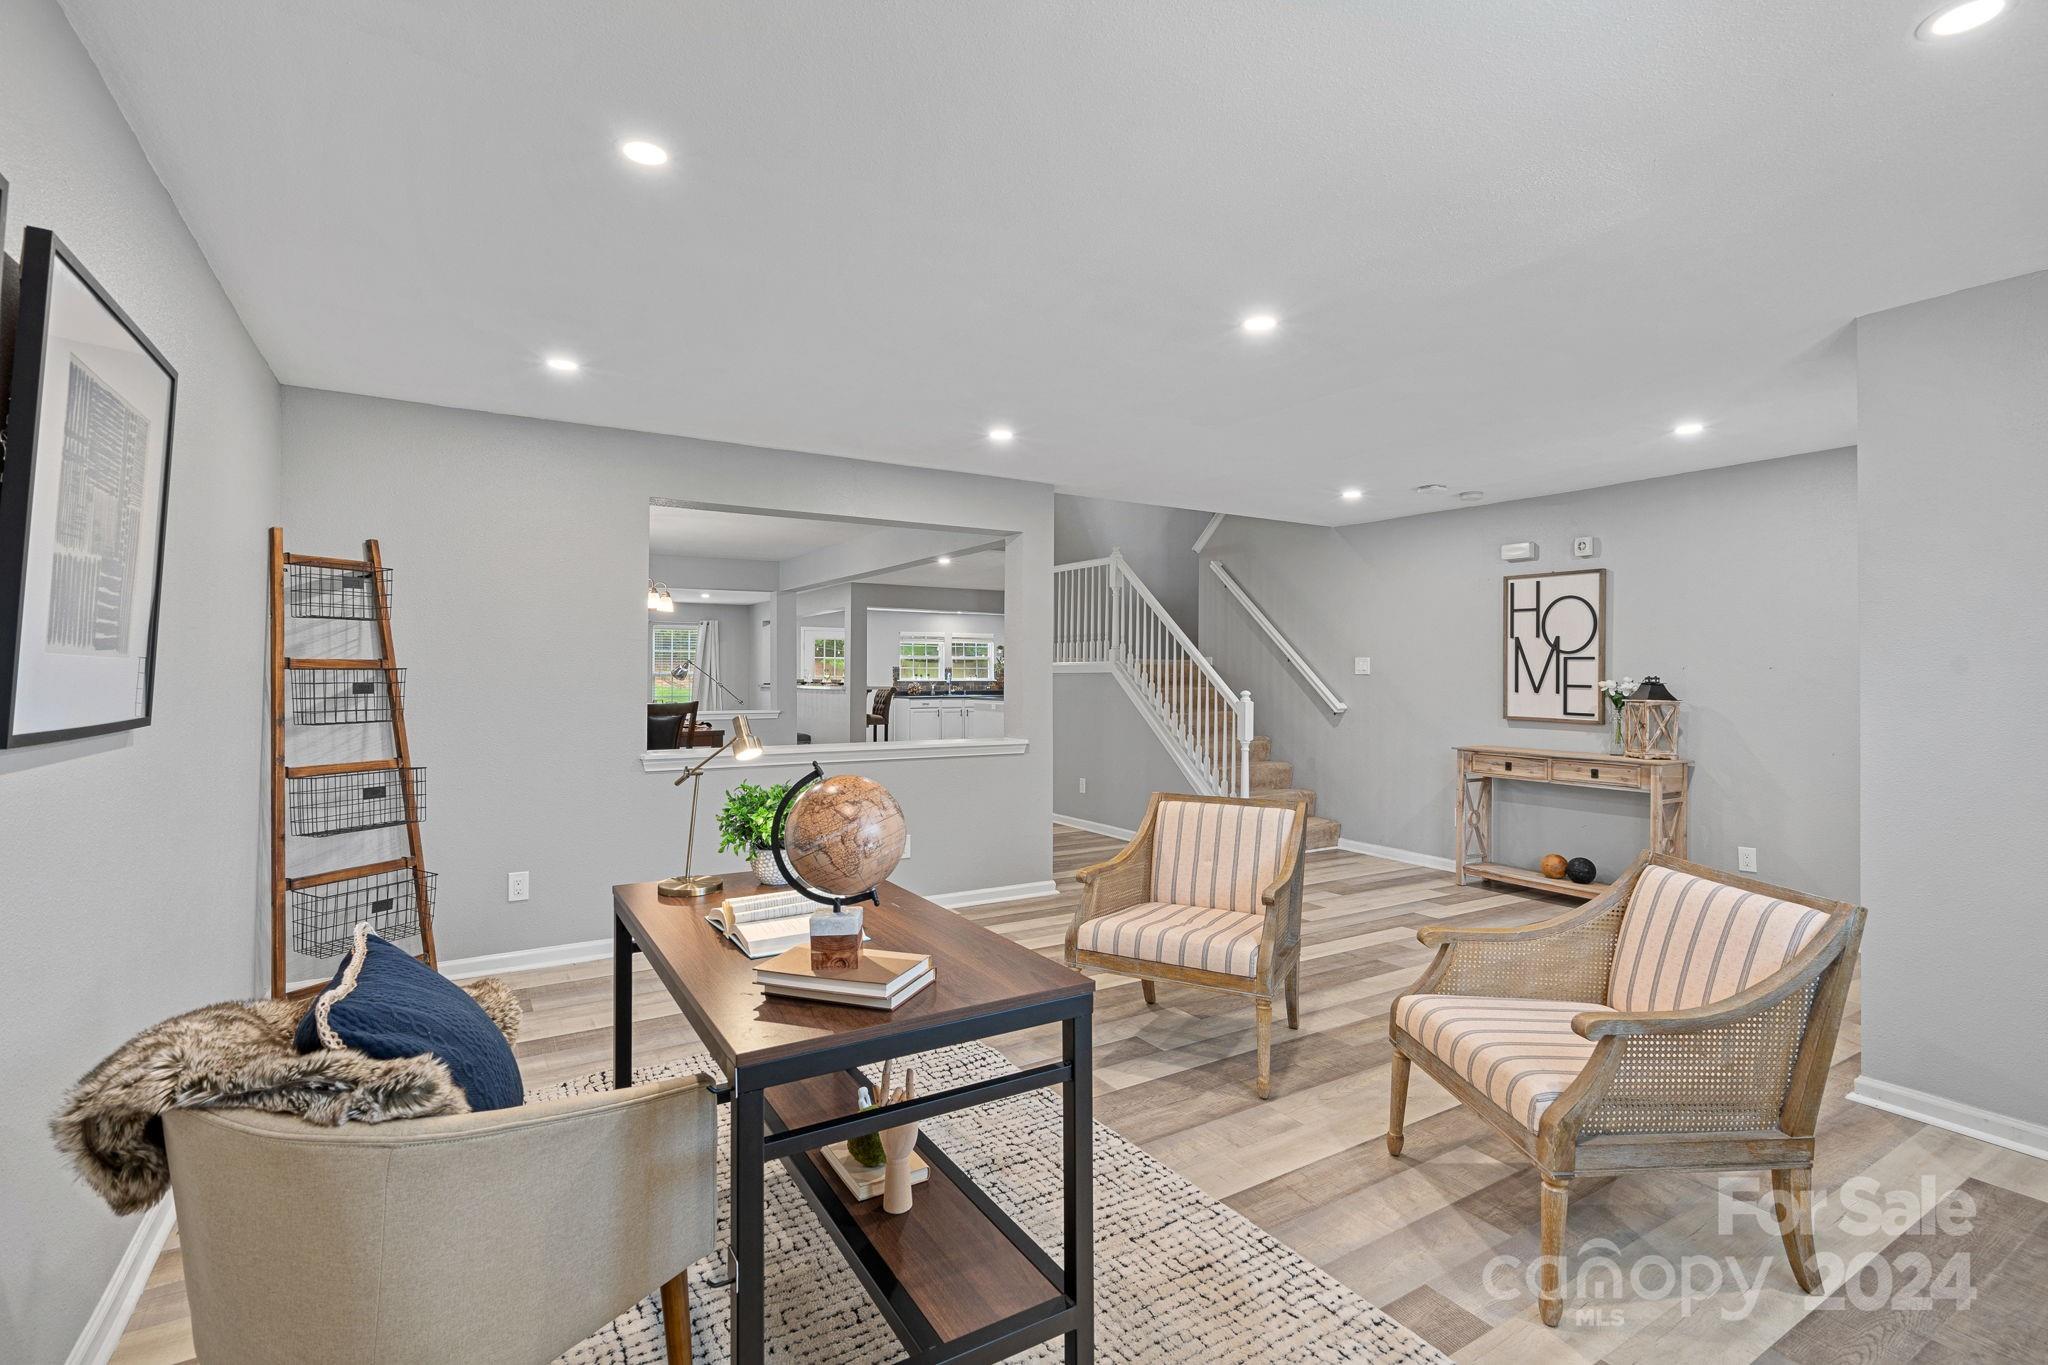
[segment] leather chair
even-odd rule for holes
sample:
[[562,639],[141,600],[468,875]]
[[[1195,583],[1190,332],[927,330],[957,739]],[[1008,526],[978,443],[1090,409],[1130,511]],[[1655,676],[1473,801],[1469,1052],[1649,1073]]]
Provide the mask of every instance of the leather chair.
[[881,741],[889,740],[889,718],[895,689],[892,685],[878,688],[874,691],[865,720],[870,742],[876,738],[875,731],[879,727]]
[[196,1355],[210,1365],[316,1365],[551,1361],[660,1287],[668,1360],[679,1365],[691,1359],[686,1267],[713,1251],[717,1200],[715,1102],[702,1076],[481,1113],[325,1128],[291,1115],[244,1110],[180,1109],[163,1117]]
[[648,703],[649,749],[677,749],[693,747],[702,731],[706,737],[713,727],[698,719],[699,701],[679,703]]

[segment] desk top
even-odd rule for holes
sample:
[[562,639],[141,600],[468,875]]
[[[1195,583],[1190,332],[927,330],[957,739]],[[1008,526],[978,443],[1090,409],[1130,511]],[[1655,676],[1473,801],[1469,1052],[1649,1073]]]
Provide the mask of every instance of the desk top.
[[873,948],[930,954],[936,974],[934,983],[891,1011],[766,995],[754,977],[754,964],[703,918],[730,897],[764,890],[752,873],[725,874],[723,891],[697,899],[662,898],[653,882],[614,886],[614,909],[695,1029],[731,1077],[738,1067],[783,1060],[845,1044],[880,1043],[896,1035],[1023,1007],[1075,1000],[1081,1013],[1091,1008],[1094,985],[1091,979],[887,881],[878,888],[879,905],[863,903],[865,926]]

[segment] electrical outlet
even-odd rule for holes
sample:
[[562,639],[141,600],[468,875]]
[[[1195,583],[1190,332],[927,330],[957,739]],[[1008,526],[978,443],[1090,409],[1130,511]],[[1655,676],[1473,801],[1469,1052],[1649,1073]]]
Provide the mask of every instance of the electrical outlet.
[[1755,848],[1746,846],[1738,846],[1738,870],[1747,873],[1753,873],[1758,872],[1757,853]]
[[1366,676],[1371,674],[1371,660],[1369,656],[1355,656],[1354,661],[1354,676]]
[[1079,794],[1087,794],[1087,780],[1084,776],[1078,779],[1078,788]]
[[507,902],[523,902],[529,900],[530,890],[530,873],[525,871],[508,872],[507,889]]

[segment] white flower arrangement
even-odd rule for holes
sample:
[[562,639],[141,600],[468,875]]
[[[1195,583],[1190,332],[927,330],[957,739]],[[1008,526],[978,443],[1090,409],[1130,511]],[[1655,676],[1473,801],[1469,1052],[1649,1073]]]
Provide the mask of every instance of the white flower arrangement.
[[1598,685],[1602,690],[1612,708],[1618,712],[1639,683],[1632,677],[1625,677],[1618,680],[1601,680]]

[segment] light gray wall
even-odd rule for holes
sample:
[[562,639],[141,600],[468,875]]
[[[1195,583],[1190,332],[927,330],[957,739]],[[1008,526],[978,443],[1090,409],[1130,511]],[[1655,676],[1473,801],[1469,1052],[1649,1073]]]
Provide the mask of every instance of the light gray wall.
[[[1210,573],[1202,574],[1202,641],[1230,685],[1252,690],[1258,727],[1351,840],[1444,857],[1452,855],[1453,746],[1471,741],[1602,752],[1607,735],[1597,728],[1501,720],[1501,579],[1510,573],[1604,566],[1610,570],[1608,651],[1612,675],[1660,673],[1683,702],[1682,754],[1695,763],[1689,838],[1696,860],[1733,868],[1738,843],[1759,849],[1760,877],[1830,896],[1853,898],[1858,888],[1857,616],[1854,451],[1839,450],[1544,498],[1334,529],[1230,518],[1208,545],[1351,709],[1334,719]],[[1647,824],[1639,803],[1609,794],[1501,782],[1496,789],[1497,854],[1525,866],[1553,849],[1616,870],[1642,848]],[[1528,539],[1540,544],[1539,561],[1504,564],[1498,546]],[[1597,537],[1599,557],[1581,562],[1569,554],[1576,534]],[[1353,676],[1352,660],[1370,656],[1372,676]]]
[[[1054,721],[1057,735],[1054,770],[1054,809],[1063,816],[1134,831],[1153,791],[1190,791],[1190,785],[1113,676],[1103,673],[1062,673],[1054,677]],[[1088,791],[1079,790],[1083,778]]]
[[1862,642],[1863,898],[1870,908],[1863,963],[1864,1076],[2041,1125],[2048,1124],[2048,1087],[2039,1060],[2048,1049],[2048,1009],[2042,1005],[2041,966],[2048,949],[2038,889],[2048,877],[2048,716],[2033,694],[2048,670],[2043,544],[2048,538],[2048,271],[1864,317],[1858,324]]
[[921,612],[898,608],[880,610],[870,607],[867,612],[867,688],[885,686],[891,684],[891,671],[897,664],[901,634],[908,633],[959,635],[970,634],[991,635],[998,647],[1005,642],[1005,623],[1001,614],[970,614],[955,612]]
[[[608,886],[678,872],[688,800],[664,775],[641,772],[643,601],[618,591],[645,563],[648,498],[667,496],[737,506],[772,502],[806,515],[868,515],[1014,531],[1006,561],[1013,727],[1033,744],[1023,756],[897,761],[861,766],[903,801],[916,848],[898,880],[929,893],[1049,878],[1051,789],[1050,600],[1053,495],[1045,485],[446,409],[300,389],[285,390],[286,508],[295,539],[317,549],[379,536],[403,593],[396,643],[409,669],[408,718],[428,783],[427,859],[440,874],[440,949],[449,959],[600,938],[609,932]],[[711,869],[739,865],[706,849],[711,811],[735,777],[800,773],[756,766],[708,772],[697,855]],[[492,582],[516,607],[523,649],[505,650],[502,617],[477,617],[464,598],[468,583]],[[505,874],[531,871],[532,900],[506,904]],[[786,608],[776,623],[793,659],[795,618]]]
[[69,1352],[135,1230],[74,1180],[45,1127],[67,1086],[132,1033],[171,1014],[264,989],[265,803],[264,795],[265,531],[280,512],[279,389],[58,7],[52,0],[0,0],[0,170],[12,183],[5,252],[17,259],[23,225],[53,227],[179,371],[153,725],[123,734],[0,753],[0,904],[10,928],[0,960],[0,1027],[9,1099],[0,1126],[0,1360],[59,1362]]
[[1181,628],[1196,639],[1198,622],[1198,559],[1191,549],[1211,517],[1205,512],[1062,494],[1055,498],[1055,563],[1068,563],[1105,557],[1119,548],[1127,562]]

